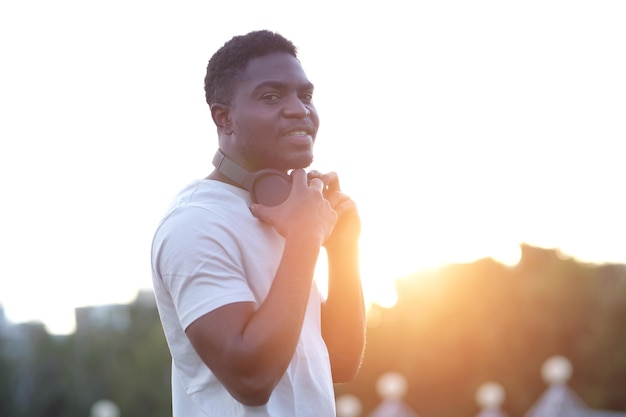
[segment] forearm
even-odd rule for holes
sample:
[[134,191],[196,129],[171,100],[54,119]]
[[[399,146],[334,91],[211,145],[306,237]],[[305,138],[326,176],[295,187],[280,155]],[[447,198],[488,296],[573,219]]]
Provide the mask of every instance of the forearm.
[[257,363],[257,366],[267,368],[281,368],[283,372],[290,362],[298,342],[309,298],[315,266],[320,248],[318,244],[305,239],[298,239],[291,241],[287,241],[281,262],[270,290],[266,298],[246,325],[242,337],[242,345],[250,348],[252,361],[267,361],[264,363]]
[[207,336],[208,342],[202,345],[211,345],[203,359],[216,375],[221,374],[221,380],[236,398],[246,404],[260,404],[267,400],[292,360],[300,337],[311,290],[314,272],[322,243],[326,241],[332,232],[337,220],[337,214],[322,194],[324,183],[319,179],[312,179],[309,184],[303,168],[292,171],[292,188],[288,200],[276,206],[252,204],[249,209],[255,217],[274,228],[285,240],[282,257],[267,295],[259,305],[248,304],[232,310],[243,312],[233,320],[231,312],[227,311],[212,322],[218,329]]
[[365,309],[359,267],[359,257],[358,244],[355,242],[343,245],[339,251],[335,248],[328,250],[328,262],[329,278],[328,297],[323,309],[322,323],[323,335],[328,347],[335,382],[345,382],[351,380],[356,374],[360,366],[365,340]]
[[264,301],[259,306],[249,302],[228,304],[203,316],[187,328],[187,334],[201,358],[236,399],[246,405],[262,405],[267,401],[291,361],[297,345],[311,289],[313,273],[319,252],[319,242],[309,240],[287,239],[282,258],[271,287]]

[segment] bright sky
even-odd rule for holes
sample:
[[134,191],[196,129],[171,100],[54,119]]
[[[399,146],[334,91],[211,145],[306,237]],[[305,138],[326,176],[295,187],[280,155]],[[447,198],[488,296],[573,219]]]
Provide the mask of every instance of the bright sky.
[[626,128],[626,1],[501,1],[369,2],[233,1],[229,2],[120,0],[96,1],[6,1],[0,3],[0,181],[3,205],[0,220],[0,300],[10,321],[42,320],[55,334],[72,331],[74,307],[132,301],[140,288],[151,288],[149,250],[153,231],[171,197],[188,182],[210,172],[217,139],[203,95],[203,76],[209,56],[231,36],[262,28],[276,30],[295,42],[308,77],[316,84],[316,103],[322,122],[316,147],[315,169],[338,171],[344,190],[359,203],[364,226],[361,242],[363,279],[368,299],[383,302],[393,293],[392,279],[428,267],[492,256],[507,262],[515,262],[519,242],[555,249],[584,261],[626,263],[624,182],[626,171],[623,149]]

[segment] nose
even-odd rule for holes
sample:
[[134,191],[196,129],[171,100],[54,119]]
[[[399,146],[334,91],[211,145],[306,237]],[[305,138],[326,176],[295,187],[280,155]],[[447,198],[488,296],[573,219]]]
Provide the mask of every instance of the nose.
[[305,118],[310,115],[311,111],[307,104],[302,101],[299,97],[295,96],[288,101],[283,109],[283,113],[285,117],[296,118]]

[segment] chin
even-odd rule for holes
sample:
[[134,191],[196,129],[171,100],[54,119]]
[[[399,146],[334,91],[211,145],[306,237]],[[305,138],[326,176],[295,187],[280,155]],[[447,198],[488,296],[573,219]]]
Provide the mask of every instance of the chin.
[[304,168],[308,168],[312,164],[313,160],[313,156],[312,152],[303,152],[299,153],[295,153],[287,155],[279,160],[276,160],[274,166],[278,169],[285,170],[285,171],[293,169]]
[[311,155],[309,156],[300,158],[293,160],[293,164],[292,162],[291,167],[292,169],[303,168],[307,168],[312,164],[313,160],[313,156]]

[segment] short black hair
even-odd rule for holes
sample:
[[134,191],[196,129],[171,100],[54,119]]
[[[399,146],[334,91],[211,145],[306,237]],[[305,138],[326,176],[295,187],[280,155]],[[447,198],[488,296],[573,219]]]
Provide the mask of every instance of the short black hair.
[[293,43],[278,33],[267,30],[251,31],[244,35],[236,36],[228,41],[210,58],[207,68],[204,84],[206,101],[210,106],[214,103],[230,104],[233,97],[236,85],[242,78],[249,61],[254,58],[277,52],[289,53],[297,59],[297,49]]

